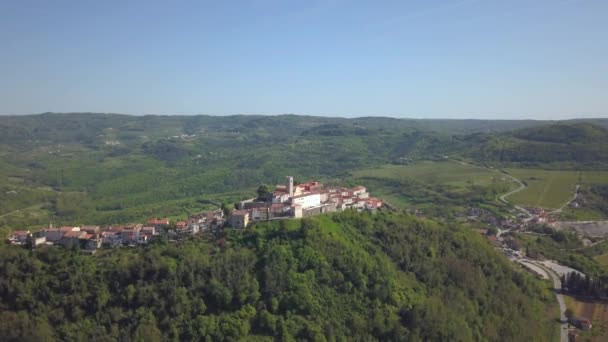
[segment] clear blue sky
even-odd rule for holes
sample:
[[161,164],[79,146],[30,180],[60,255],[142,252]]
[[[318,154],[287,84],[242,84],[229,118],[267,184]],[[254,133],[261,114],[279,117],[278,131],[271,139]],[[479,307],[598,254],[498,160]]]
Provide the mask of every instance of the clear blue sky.
[[457,0],[391,1],[289,0],[218,1],[4,0],[0,2],[0,114],[89,111],[140,114],[272,114],[289,113],[340,116],[361,116],[374,115],[428,118],[520,118],[553,119],[579,117],[608,117],[608,0]]

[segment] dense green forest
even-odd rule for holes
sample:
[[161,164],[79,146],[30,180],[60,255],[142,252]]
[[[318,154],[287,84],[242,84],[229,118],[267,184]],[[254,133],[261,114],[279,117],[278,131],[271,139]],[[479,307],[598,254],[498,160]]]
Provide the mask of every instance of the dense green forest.
[[298,180],[318,179],[323,181],[345,184],[352,183],[351,172],[364,168],[412,160],[436,159],[446,155],[498,166],[509,165],[579,169],[584,168],[602,168],[608,164],[605,128],[608,120],[582,120],[564,122],[464,120],[425,120],[378,118],[332,118],[290,115],[270,116],[137,116],[84,113],[62,114],[47,113],[28,116],[3,116],[0,121],[0,228],[38,227],[51,221],[67,224],[95,223],[100,224],[140,221],[152,216],[178,217],[186,213],[208,208],[212,201],[237,201],[253,193],[259,184],[277,184],[283,182],[285,175],[293,175]]
[[490,162],[499,165],[515,165],[529,167],[539,167],[565,169],[608,169],[608,130],[604,127],[589,123],[559,123],[555,124],[527,128],[504,133],[492,134],[481,133],[462,136],[456,138],[462,146],[458,147],[466,156],[479,162]]
[[[513,187],[499,177],[456,184],[356,173],[362,170],[389,170],[402,164],[433,165],[450,157],[495,167],[526,167],[579,170],[608,168],[608,120],[582,120],[559,122],[458,120],[417,120],[382,118],[329,118],[291,115],[273,116],[134,116],[90,113],[48,114],[0,118],[0,230],[41,227],[52,221],[58,224],[101,224],[135,222],[158,216],[182,218],[187,214],[252,196],[260,184],[280,184],[288,174],[300,181],[312,179],[351,186],[362,182],[372,191],[387,187],[410,203],[433,204],[424,211],[444,221],[422,220],[400,213],[359,214],[347,212],[301,220],[261,223],[246,231],[226,231],[223,236],[199,237],[177,243],[161,239],[145,247],[104,250],[92,257],[73,250],[49,247],[29,251],[16,246],[0,245],[0,335],[5,340],[323,340],[332,341],[375,340],[551,340],[557,338],[555,302],[549,285],[512,266],[478,235],[454,223],[452,211],[457,207],[459,215],[472,206],[500,216],[496,197]],[[578,250],[580,243],[572,234],[553,233],[540,236],[518,237],[528,253],[548,256],[604,281],[603,270],[591,259],[606,246],[595,244],[596,253]],[[602,210],[607,197],[604,184],[581,188],[586,207]]]
[[516,270],[476,233],[452,224],[444,224],[401,214],[345,212],[308,219],[263,223],[243,231],[232,231],[217,239],[195,239],[177,244],[161,241],[142,248],[110,250],[92,257],[81,255],[78,251],[51,247],[30,251],[14,246],[0,246],[0,335],[6,341],[34,341],[71,340],[78,341],[243,340],[288,341],[303,340],[326,341],[414,340],[457,341],[483,340],[494,341],[547,341],[557,338],[552,308],[555,303],[547,284],[535,279],[526,272]]

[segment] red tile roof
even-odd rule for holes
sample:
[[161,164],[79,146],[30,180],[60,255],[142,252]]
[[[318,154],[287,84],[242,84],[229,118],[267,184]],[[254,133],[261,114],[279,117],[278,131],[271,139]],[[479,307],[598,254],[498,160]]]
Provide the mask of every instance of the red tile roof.
[[169,225],[169,220],[168,218],[158,219],[155,218],[153,219],[148,220],[147,224],[160,225]]
[[125,226],[123,225],[118,225],[116,226],[111,226],[107,228],[107,231],[110,232],[120,232],[125,229]]
[[79,238],[83,232],[77,231],[69,231],[64,234],[65,239],[66,238]]

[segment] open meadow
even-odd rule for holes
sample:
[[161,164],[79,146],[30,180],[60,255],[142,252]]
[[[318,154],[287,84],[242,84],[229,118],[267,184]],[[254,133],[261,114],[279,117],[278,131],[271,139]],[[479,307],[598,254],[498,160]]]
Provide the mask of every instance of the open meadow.
[[470,200],[476,202],[496,202],[497,195],[516,188],[516,184],[507,177],[499,173],[483,168],[448,160],[442,161],[418,161],[408,165],[388,165],[356,171],[352,173],[355,179],[369,186],[371,191],[376,195],[387,199],[395,205],[404,206],[445,203],[451,205],[461,205],[463,200]]
[[353,173],[357,178],[366,177],[372,177],[398,180],[415,179],[430,185],[442,185],[454,188],[456,190],[463,190],[470,186],[479,185],[483,186],[492,184],[497,178],[501,178],[498,174],[483,168],[466,165],[451,161],[420,161],[409,165],[386,165],[381,167],[357,171]]
[[509,201],[522,206],[537,207],[552,209],[558,208],[570,200],[574,194],[577,184],[582,185],[608,184],[608,171],[571,171],[551,170],[512,168],[504,169],[511,175],[527,184],[527,188],[508,197]]

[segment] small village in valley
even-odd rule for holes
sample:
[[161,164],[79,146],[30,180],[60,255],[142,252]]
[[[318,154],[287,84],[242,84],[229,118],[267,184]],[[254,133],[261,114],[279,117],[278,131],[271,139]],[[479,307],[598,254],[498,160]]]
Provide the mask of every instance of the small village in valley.
[[258,196],[235,203],[236,210],[217,209],[189,215],[186,220],[172,223],[169,218],[153,218],[144,223],[109,225],[105,226],[91,225],[54,227],[52,224],[38,231],[22,230],[13,230],[8,242],[32,248],[45,245],[56,245],[72,249],[81,249],[86,253],[94,254],[99,248],[108,248],[144,245],[161,235],[175,240],[199,234],[217,233],[227,228],[244,229],[254,222],[275,220],[296,219],[327,213],[348,210],[367,211],[374,212],[384,205],[383,200],[371,196],[363,185],[350,188],[334,186],[325,186],[317,180],[301,184],[294,184],[294,177],[288,176],[286,185],[277,185],[274,191],[267,191],[263,185],[258,191]]

